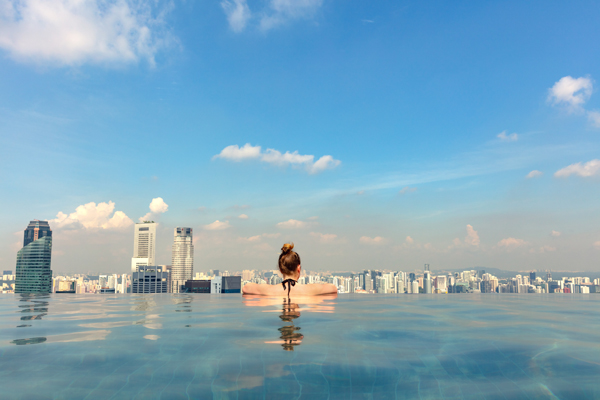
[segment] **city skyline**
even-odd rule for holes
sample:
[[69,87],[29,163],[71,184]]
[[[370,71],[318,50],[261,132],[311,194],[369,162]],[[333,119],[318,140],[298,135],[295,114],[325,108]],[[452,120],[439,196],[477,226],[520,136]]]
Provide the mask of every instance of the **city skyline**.
[[[79,5],[50,0],[47,13],[28,0],[0,9],[0,65],[4,78],[0,95],[0,186],[3,223],[0,233],[0,269],[14,269],[24,220],[47,220],[54,231],[52,261],[55,271],[131,271],[131,231],[137,222],[156,221],[156,265],[169,265],[172,255],[172,229],[183,226],[194,229],[194,268],[199,271],[246,266],[254,270],[275,266],[281,244],[293,240],[308,270],[391,269],[408,265],[461,270],[477,266],[515,270],[600,271],[600,218],[596,200],[600,195],[600,55],[592,50],[600,31],[596,18],[600,5],[581,2],[566,4],[540,2],[449,4],[335,2],[311,0],[277,8],[275,2],[239,1],[175,4],[159,2],[142,9],[129,2],[122,3],[126,14],[110,14],[118,4],[110,1],[102,8],[94,1]],[[127,14],[128,32],[119,30]],[[66,39],[79,36],[82,46]],[[122,47],[109,46],[119,38]]]

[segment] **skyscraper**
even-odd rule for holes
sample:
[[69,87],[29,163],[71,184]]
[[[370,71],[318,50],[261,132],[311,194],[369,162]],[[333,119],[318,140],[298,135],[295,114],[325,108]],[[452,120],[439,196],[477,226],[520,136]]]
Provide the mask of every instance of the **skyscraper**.
[[30,222],[24,233],[24,241],[23,247],[17,254],[15,285],[15,293],[26,293],[39,292],[48,293],[52,292],[52,279],[51,262],[52,240],[52,232],[47,221],[34,220]]
[[139,271],[139,266],[155,266],[156,229],[157,224],[154,222],[143,222],[141,223],[135,223],[134,234],[134,249],[131,267],[133,273]]
[[432,282],[429,264],[425,264],[424,271],[424,293],[428,294],[432,293]]
[[174,229],[174,242],[172,248],[171,282],[171,293],[179,293],[181,289],[181,286],[184,286],[186,281],[193,279],[193,264],[194,248],[193,243],[192,228],[179,227]]

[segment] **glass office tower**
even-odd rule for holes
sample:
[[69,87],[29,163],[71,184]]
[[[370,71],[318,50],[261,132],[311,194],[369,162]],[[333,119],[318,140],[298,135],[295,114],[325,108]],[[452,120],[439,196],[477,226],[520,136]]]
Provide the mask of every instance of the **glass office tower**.
[[41,221],[35,220],[30,222],[24,233],[24,245],[17,255],[15,283],[15,293],[50,293],[52,289],[51,254],[52,246],[52,232],[47,221]]
[[193,236],[193,228],[179,227],[174,229],[174,242],[172,248],[171,282],[172,287],[170,291],[173,293],[179,293],[187,281],[193,279],[193,259],[194,255]]

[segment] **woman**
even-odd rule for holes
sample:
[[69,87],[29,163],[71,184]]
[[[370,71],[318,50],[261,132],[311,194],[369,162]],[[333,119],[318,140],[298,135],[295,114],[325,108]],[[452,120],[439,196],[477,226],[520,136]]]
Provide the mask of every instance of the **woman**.
[[331,284],[324,284],[296,285],[301,273],[300,257],[297,253],[293,251],[294,244],[286,244],[281,249],[282,253],[279,257],[279,269],[283,277],[282,287],[278,285],[271,285],[248,283],[243,288],[243,294],[260,295],[272,295],[301,296],[309,296],[331,294],[337,293],[337,288]]

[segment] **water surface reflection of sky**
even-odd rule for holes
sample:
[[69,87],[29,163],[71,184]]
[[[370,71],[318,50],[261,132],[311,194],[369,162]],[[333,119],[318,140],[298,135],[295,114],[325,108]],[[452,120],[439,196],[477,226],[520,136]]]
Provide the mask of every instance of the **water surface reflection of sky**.
[[379,295],[341,295],[336,298],[272,298],[231,295],[52,295],[0,295],[0,374],[2,381],[2,399],[39,398],[216,398],[257,399],[282,397],[319,399],[324,398],[530,398],[593,399],[600,393],[600,295],[439,295],[435,296]]

